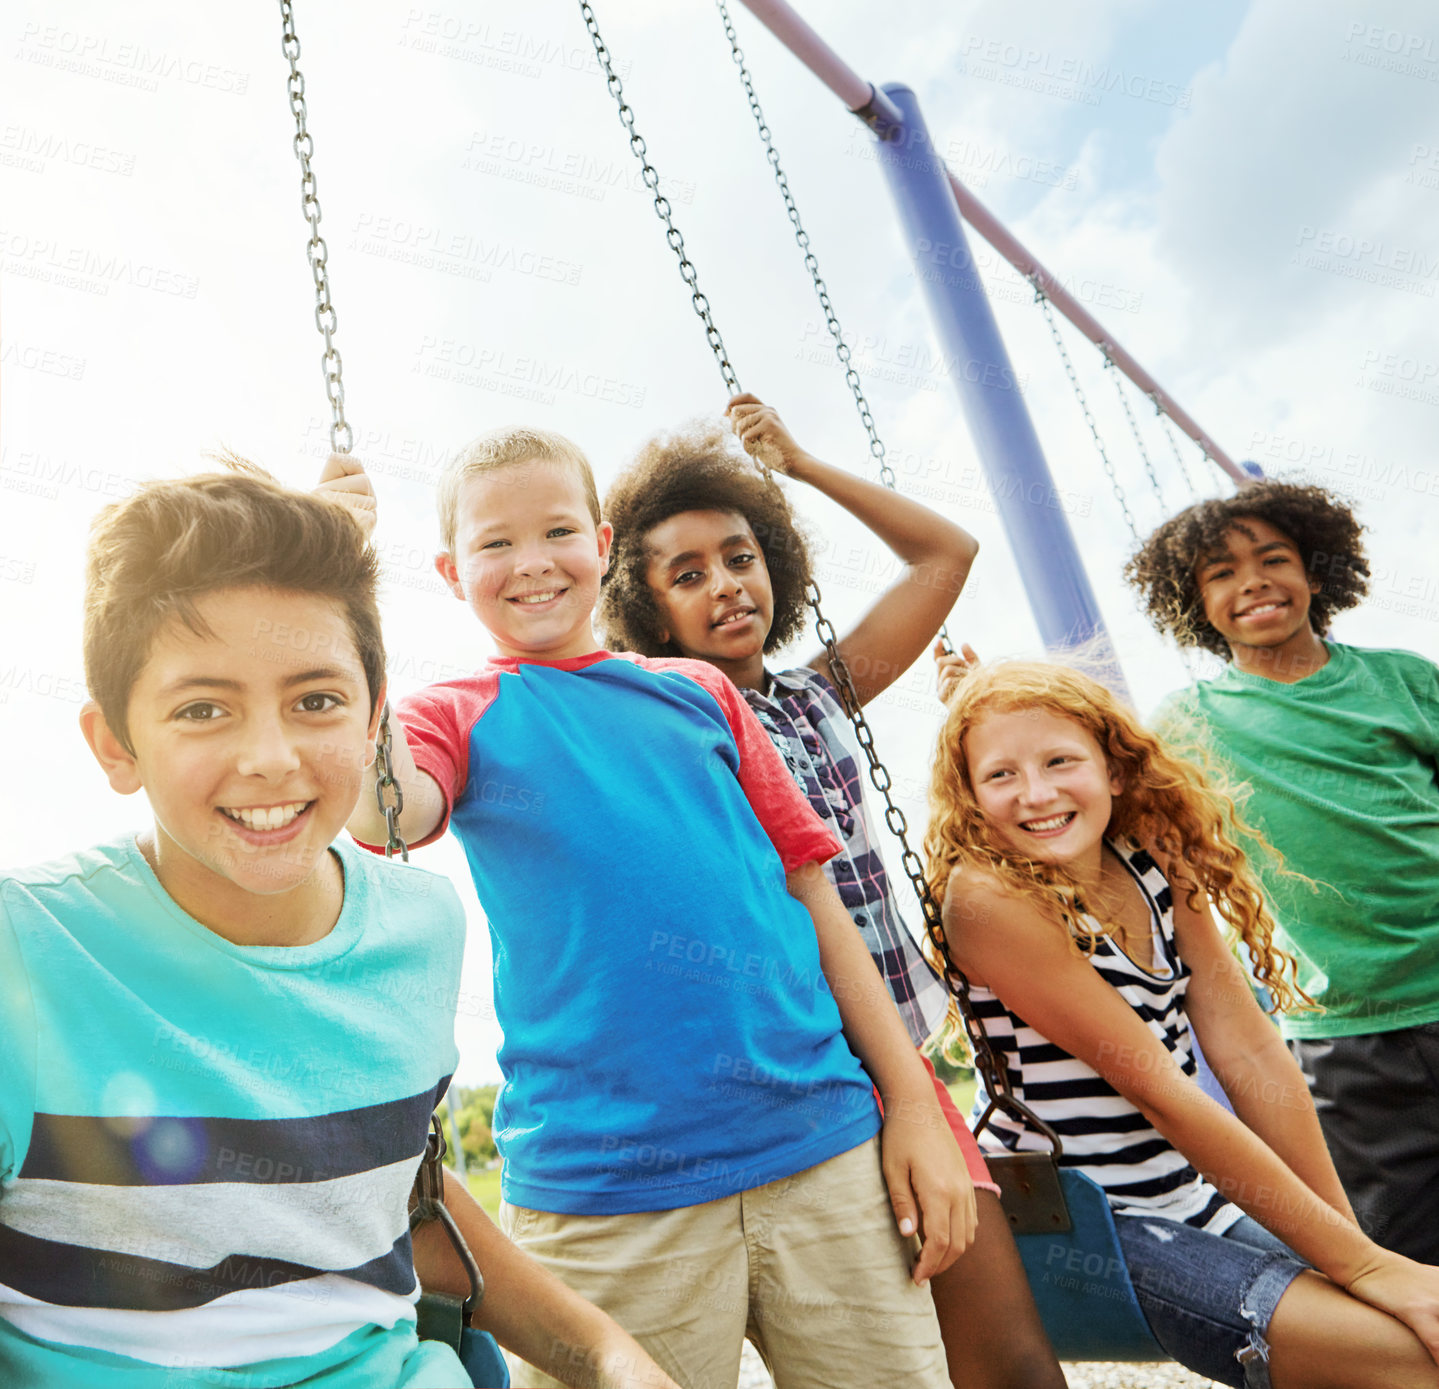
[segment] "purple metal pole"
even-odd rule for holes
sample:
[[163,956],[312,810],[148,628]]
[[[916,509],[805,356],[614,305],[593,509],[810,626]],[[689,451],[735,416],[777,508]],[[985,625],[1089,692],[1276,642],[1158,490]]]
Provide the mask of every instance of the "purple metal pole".
[[[1160,407],[1225,472],[1242,486],[1254,476],[1230,457],[1123,347],[1115,340],[948,169],[947,178],[965,219],[1023,276],[1037,275],[1042,288],[1056,309],[1111,358],[1117,368]],[[898,118],[884,94],[850,68],[785,0],[742,0],[746,7],[853,112],[872,125],[893,126]]]
[[900,215],[905,240],[979,455],[1008,537],[1029,603],[1046,647],[1059,648],[1098,639],[1114,672],[1109,683],[1123,693],[1123,682],[1105,626],[1066,517],[1062,493],[1054,483],[980,277],[977,273],[942,161],[933,148],[913,91],[892,83],[882,89],[904,115],[898,138],[881,138],[877,155]]

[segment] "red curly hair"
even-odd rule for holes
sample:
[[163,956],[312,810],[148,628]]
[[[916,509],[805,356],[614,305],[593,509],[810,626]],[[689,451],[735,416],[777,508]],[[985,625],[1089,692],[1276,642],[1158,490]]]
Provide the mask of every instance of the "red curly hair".
[[1295,961],[1273,943],[1274,925],[1258,882],[1234,834],[1263,843],[1239,818],[1231,798],[1208,784],[1198,768],[1177,755],[1140,725],[1135,715],[1099,682],[1073,668],[1042,661],[1003,661],[980,666],[964,676],[950,696],[929,786],[930,821],[924,844],[927,883],[941,906],[954,871],[984,870],[1076,932],[1080,942],[1091,954],[1099,938],[1080,887],[1062,868],[1021,858],[994,835],[980,810],[970,778],[964,739],[986,714],[1041,710],[1072,720],[1092,737],[1124,784],[1114,799],[1107,837],[1154,849],[1168,859],[1172,888],[1200,912],[1208,900],[1249,952],[1255,977],[1267,989],[1277,1010],[1294,1011],[1315,1006],[1295,981]]

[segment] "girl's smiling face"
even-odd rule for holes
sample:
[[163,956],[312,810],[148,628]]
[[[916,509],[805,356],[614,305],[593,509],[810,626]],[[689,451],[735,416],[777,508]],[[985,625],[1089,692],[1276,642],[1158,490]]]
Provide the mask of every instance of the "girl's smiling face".
[[1099,864],[1115,798],[1123,788],[1122,778],[1110,769],[1107,758],[1090,732],[1075,720],[1040,708],[982,714],[965,733],[965,753],[970,782],[982,817],[1001,844],[1026,859],[1083,871]]
[[763,652],[773,618],[774,596],[762,550],[747,520],[739,513],[698,510],[675,514],[651,529],[644,538],[650,558],[646,577],[663,625],[663,639],[674,643],[685,656],[711,662],[741,685],[758,685],[762,678]]

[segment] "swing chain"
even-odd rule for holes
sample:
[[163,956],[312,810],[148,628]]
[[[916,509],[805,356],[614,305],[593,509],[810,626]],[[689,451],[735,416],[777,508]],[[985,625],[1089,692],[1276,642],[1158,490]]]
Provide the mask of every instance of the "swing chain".
[[1156,394],[1151,393],[1150,399],[1161,422],[1161,426],[1179,470],[1193,499],[1200,500],[1200,494],[1192,477],[1171,429],[1168,418]]
[[643,182],[653,195],[653,207],[666,229],[666,240],[677,257],[681,277],[691,290],[691,305],[705,327],[706,339],[717,363],[726,387],[731,396],[739,394],[741,389],[737,376],[728,359],[722,337],[713,317],[707,296],[699,289],[697,271],[687,255],[682,234],[673,221],[671,203],[659,190],[659,175],[648,159],[646,142],[636,129],[634,113],[624,98],[622,83],[612,64],[610,53],[601,37],[595,15],[589,0],[580,0],[580,10],[610,93],[617,103],[619,117],[628,132],[631,152],[641,164]]
[[[969,982],[952,962],[944,935],[941,912],[926,879],[922,861],[908,841],[908,818],[892,796],[893,777],[879,756],[861,699],[840,649],[834,627],[822,610],[822,594],[812,578],[806,587],[806,598],[814,616],[815,629],[824,647],[831,678],[867,762],[870,781],[883,800],[885,825],[901,847],[901,865],[919,900],[931,949],[955,998],[971,1042],[972,1057],[991,1102],[979,1128],[997,1107],[1032,1125],[1060,1152],[1059,1137],[1013,1094],[1006,1067],[1002,1066],[972,1005]],[[786,211],[842,365],[884,486],[897,492],[897,478],[889,462],[843,332],[761,106],[725,0],[715,0],[736,67]],[[954,650],[946,625],[939,630],[946,651]]]
[[[1048,1135],[1058,1152],[1059,1142],[1053,1131],[1013,1095],[1006,1068],[999,1064],[981,1021],[973,1013],[968,982],[953,964],[944,936],[941,913],[925,878],[922,860],[909,844],[907,816],[892,797],[893,778],[878,755],[863,705],[839,646],[837,634],[822,610],[822,594],[812,578],[805,588],[806,599],[814,615],[816,631],[824,647],[831,678],[866,759],[871,782],[885,801],[885,824],[901,846],[901,864],[921,904],[926,930],[934,955],[956,997],[972,1043],[976,1067],[991,1098],[991,1108],[1002,1108]],[[726,357],[706,299],[699,291],[694,268],[685,255],[682,236],[672,221],[670,204],[658,191],[658,175],[647,160],[645,143],[636,131],[633,111],[623,99],[622,83],[614,70],[589,1],[580,0],[580,8],[609,90],[619,106],[620,119],[630,133],[632,153],[642,162],[644,182],[654,193],[655,210],[667,228],[667,239],[679,258],[682,278],[691,286],[695,310],[706,326],[707,338],[733,395],[739,393],[739,383]],[[826,290],[823,299],[833,334],[839,335]],[[807,266],[814,258],[806,239],[799,243],[807,250]],[[885,483],[893,489],[896,484],[891,470]],[[815,265],[816,288],[824,288]],[[762,121],[756,100],[751,106]],[[778,174],[778,154],[772,160]],[[791,217],[798,227],[797,211]],[[788,194],[787,180],[781,189]],[[866,427],[873,430],[872,417]]]
[[885,446],[880,438],[859,376],[852,363],[852,352],[844,336],[807,232],[804,227],[769,127],[762,110],[725,0],[715,0],[731,50],[731,56],[738,69],[744,89],[787,213],[826,320],[826,325],[835,343],[836,354],[845,369],[845,379],[853,396],[863,426],[868,437],[871,455],[878,462],[883,483],[893,489],[896,485],[895,475],[887,460]]
[[[971,1037],[973,1057],[989,1094],[1013,1098],[1006,1072],[999,1065],[982,1024],[973,1013],[967,979],[953,966],[944,937],[941,913],[926,880],[921,859],[909,843],[907,817],[892,797],[893,779],[875,747],[873,734],[832,624],[822,611],[820,589],[812,579],[805,592],[833,681],[868,764],[870,781],[885,803],[885,825],[901,846],[901,865],[919,901],[935,959],[940,962]],[[731,52],[789,220],[842,366],[884,486],[897,491],[897,479],[888,459],[843,332],[761,106],[725,0],[716,0]],[[954,650],[946,626],[939,633],[948,652]]]
[[884,822],[901,847],[901,865],[919,901],[933,958],[938,964],[955,999],[971,1045],[972,1058],[990,1103],[975,1131],[981,1131],[994,1109],[1001,1109],[1048,1138],[1057,1154],[1063,1148],[1055,1132],[1014,1095],[1007,1069],[995,1053],[983,1023],[974,1010],[968,980],[952,961],[943,929],[942,913],[925,876],[922,860],[909,843],[907,816],[891,795],[894,780],[875,749],[873,734],[847,664],[840,652],[836,632],[821,608],[821,592],[812,579],[806,587],[806,598],[814,614],[815,628],[824,646],[832,680],[868,764],[871,783],[885,801]]
[[[1067,376],[1080,407],[1125,522],[1136,544],[1140,543],[1141,539],[1124,490],[1103,441],[1076,372],[1054,318],[1049,300],[1037,273],[1031,273],[1027,278],[1035,293],[1035,300],[1040,306],[1061,359]],[[1111,364],[1108,349],[1103,349],[1107,366]]]
[[327,261],[328,249],[319,229],[321,216],[315,175],[310,162],[314,151],[313,138],[306,126],[305,81],[299,68],[300,44],[295,32],[292,0],[280,0],[283,25],[282,50],[291,67],[288,81],[289,103],[297,125],[292,145],[301,168],[302,211],[310,227],[307,255],[316,292],[315,323],[326,345],[322,360],[326,393],[331,407],[330,444],[333,452],[348,453],[353,445],[352,430],[345,417],[341,356],[333,340],[337,327],[336,313],[331,300]]
[[1152,489],[1160,505],[1162,514],[1168,514],[1169,508],[1163,490],[1129,402],[1122,378],[1110,353],[1105,351],[1105,369],[1111,373],[1120,402]]
[[[844,335],[808,234],[804,227],[769,126],[763,112],[725,0],[716,0],[733,61],[738,69],[744,90],[787,214],[826,321],[826,327],[834,341],[836,354],[845,369],[845,378],[869,441],[871,455],[878,462],[881,482],[890,490],[898,491],[897,478],[889,462],[858,372],[853,363],[852,351]],[[946,625],[941,627],[939,635],[947,652],[954,650]],[[832,652],[830,657],[832,666],[837,656]]]
[[392,858],[397,851],[402,860],[408,863],[408,847],[397,822],[404,805],[403,791],[399,779],[394,775],[392,756],[393,748],[389,705],[387,701],[382,711],[375,752],[376,768],[375,794],[378,807],[385,820],[387,835],[385,850],[386,858]]

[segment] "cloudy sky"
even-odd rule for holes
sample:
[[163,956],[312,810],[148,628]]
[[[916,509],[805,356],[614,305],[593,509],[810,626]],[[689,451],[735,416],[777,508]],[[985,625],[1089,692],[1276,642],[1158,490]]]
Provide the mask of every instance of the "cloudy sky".
[[[805,10],[839,53],[871,79],[910,84],[951,167],[1231,453],[1347,491],[1369,528],[1375,593],[1335,634],[1436,656],[1439,378],[1439,21],[1425,0],[1215,0],[1211,3],[918,0],[893,8],[834,0]],[[224,444],[302,485],[317,475],[328,435],[277,8],[56,3],[7,5],[0,31],[0,702],[9,793],[0,797],[0,862],[28,862],[144,824],[144,803],[111,794],[79,737],[81,561],[88,518],[143,477],[183,475]],[[351,423],[379,490],[394,691],[465,670],[486,653],[485,637],[433,576],[433,479],[449,453],[475,433],[509,422],[533,422],[574,436],[605,481],[649,432],[723,407],[724,392],[573,6],[298,1],[298,22]],[[701,0],[628,0],[597,14],[743,385],[773,402],[812,452],[861,470],[868,452],[764,158],[715,11]],[[976,533],[984,548],[950,628],[989,654],[1033,650],[1038,639],[866,132],[736,4],[736,24],[779,149],[901,481]],[[1117,576],[1132,541],[1037,309],[1017,278],[978,240],[974,247],[1082,554],[1141,707],[1188,677],[1184,664],[1148,632]],[[1137,410],[1163,493],[1156,498],[1097,355],[1072,333],[1070,348],[1141,532],[1191,495],[1149,410]],[[830,613],[843,629],[892,572],[884,553],[825,501],[802,495]],[[876,708],[877,734],[917,819],[936,714],[929,672],[918,668]],[[474,922],[461,1003],[462,1080],[495,1076],[487,937],[453,844],[420,857],[463,883]],[[1182,461],[1204,493],[1229,486],[1185,444]]]

